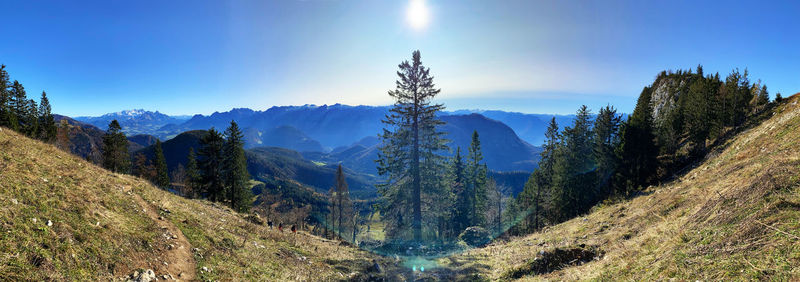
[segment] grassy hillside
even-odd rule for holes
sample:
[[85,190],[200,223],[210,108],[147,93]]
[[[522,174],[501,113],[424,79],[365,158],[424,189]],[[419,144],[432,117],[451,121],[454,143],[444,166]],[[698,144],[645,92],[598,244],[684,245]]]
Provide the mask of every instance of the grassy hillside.
[[661,278],[676,278],[682,280],[770,279],[791,280],[800,278],[800,208],[800,107],[797,94],[776,108],[774,116],[761,124],[740,134],[724,144],[690,171],[665,184],[647,189],[644,194],[631,200],[597,207],[589,214],[525,237],[512,239],[438,261],[444,268],[461,276],[480,275],[493,279],[624,280],[651,280]]
[[389,262],[365,252],[300,232],[296,235],[279,232],[251,222],[226,207],[204,201],[184,199],[158,189],[146,182],[127,175],[114,174],[54,147],[22,136],[4,128],[0,128],[0,203],[0,278],[12,280],[102,280],[124,277],[140,269],[153,269],[158,276],[167,275],[183,280],[195,278],[205,280],[332,280],[359,277],[369,272],[375,258],[386,270]]

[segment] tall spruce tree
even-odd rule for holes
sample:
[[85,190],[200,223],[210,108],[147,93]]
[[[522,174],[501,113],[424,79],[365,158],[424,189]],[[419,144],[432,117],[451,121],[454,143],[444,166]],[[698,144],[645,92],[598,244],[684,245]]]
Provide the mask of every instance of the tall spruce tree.
[[593,169],[595,165],[592,156],[593,133],[591,127],[591,111],[584,105],[577,112],[572,127],[565,128],[563,134],[563,152],[561,157],[557,158],[554,167],[552,193],[556,216],[557,220],[564,220],[576,215],[589,205],[596,196],[593,190],[594,179]]
[[227,140],[224,145],[224,150],[223,169],[225,185],[227,189],[227,197],[230,202],[231,209],[241,212],[245,212],[249,211],[251,203],[251,194],[248,183],[250,178],[247,169],[247,163],[244,148],[244,142],[243,135],[236,122],[231,121],[230,126],[226,129],[225,133]]
[[212,201],[222,201],[224,198],[224,189],[225,185],[223,175],[223,150],[225,143],[223,136],[212,127],[202,138],[200,144],[201,146],[198,153],[200,168],[202,172],[202,182],[203,190],[207,195],[208,199]]
[[524,221],[524,228],[518,228],[519,231],[537,230],[541,228],[544,217],[544,203],[546,202],[545,195],[551,189],[553,182],[554,169],[557,160],[563,151],[561,148],[561,135],[559,131],[559,127],[554,116],[548,125],[545,134],[545,141],[541,155],[539,166],[529,177],[522,191],[514,201],[515,205],[508,210],[516,209],[522,214]]
[[186,177],[184,185],[188,188],[185,190],[189,192],[183,196],[187,197],[192,198],[196,197],[197,191],[201,181],[201,173],[199,169],[194,148],[190,148],[187,156]]
[[637,101],[634,111],[629,117],[627,122],[623,124],[619,151],[621,162],[620,168],[618,171],[618,181],[615,181],[619,193],[626,194],[651,184],[654,179],[658,163],[657,159],[658,149],[654,142],[655,137],[653,133],[653,121],[651,99],[651,87],[645,87]]
[[130,157],[128,151],[127,140],[117,120],[112,120],[109,124],[108,130],[103,137],[102,155],[103,159],[102,164],[107,169],[117,173],[130,173]]
[[25,134],[29,137],[34,138],[38,138],[39,128],[39,124],[38,107],[36,102],[32,99],[28,99],[25,108],[24,117],[19,120],[24,120],[24,126],[22,129]]
[[39,105],[38,114],[39,122],[38,120],[39,128],[38,138],[46,142],[52,142],[56,139],[57,128],[54,117],[51,112],[51,106],[48,98],[45,92],[43,90]]
[[344,238],[343,235],[353,226],[344,226],[352,222],[353,210],[352,203],[350,199],[350,195],[349,190],[341,164],[339,164],[337,170],[335,180],[336,185],[335,188],[336,189],[335,198],[337,211],[336,218],[339,235]]
[[9,109],[11,111],[9,124],[11,129],[22,133],[27,134],[26,130],[30,127],[26,119],[28,117],[27,113],[29,106],[29,102],[27,98],[25,90],[22,84],[15,80],[9,89],[10,93]]
[[[423,206],[423,183],[432,183],[439,180],[442,158],[439,152],[446,149],[443,134],[436,128],[444,123],[437,118],[437,113],[445,108],[440,104],[431,104],[431,100],[439,93],[441,89],[436,89],[429,69],[422,65],[419,51],[413,51],[411,62],[405,61],[399,65],[398,77],[395,90],[389,91],[389,95],[396,100],[389,113],[382,122],[387,126],[381,135],[382,141],[378,158],[378,172],[388,180],[378,188],[382,198],[382,208],[388,222],[387,226],[392,229],[389,233],[395,235],[402,235],[405,224],[403,214],[410,209],[411,217],[412,238],[416,241],[422,240]],[[424,188],[436,189],[441,187],[431,185]],[[423,176],[434,176],[434,179],[423,179]],[[428,191],[434,193],[439,191]]]
[[613,194],[613,187],[610,182],[611,178],[615,172],[618,164],[618,158],[615,151],[619,143],[619,129],[621,121],[621,116],[616,114],[616,109],[610,106],[606,106],[600,110],[595,121],[593,130],[594,134],[593,155],[597,168],[596,170],[598,178],[596,182],[597,192],[601,197],[606,197]]
[[686,127],[690,140],[695,144],[695,153],[701,153],[705,151],[706,141],[712,129],[714,121],[713,120],[714,95],[717,89],[713,84],[711,78],[705,78],[703,77],[696,80],[691,84],[687,96],[687,102],[685,107],[686,123]]
[[10,78],[5,65],[0,65],[0,125],[5,127],[12,128],[12,119],[13,112],[11,106],[12,98],[10,89]]
[[466,188],[465,164],[461,155],[461,148],[457,146],[456,152],[451,161],[450,172],[452,190],[455,196],[455,204],[452,213],[452,227],[457,235],[458,234],[465,229],[470,226],[470,215],[472,207],[472,199],[471,194]]
[[470,226],[482,226],[485,222],[485,213],[487,206],[487,198],[488,194],[487,187],[487,176],[488,170],[485,164],[480,163],[483,158],[478,131],[473,131],[467,162],[468,190],[471,198],[470,202],[472,206],[470,210]]
[[156,140],[156,142],[154,145],[154,164],[156,172],[156,177],[154,180],[154,184],[159,187],[164,188],[168,188],[170,184],[170,180],[168,175],[167,166],[165,158],[161,144],[162,144],[160,140]]

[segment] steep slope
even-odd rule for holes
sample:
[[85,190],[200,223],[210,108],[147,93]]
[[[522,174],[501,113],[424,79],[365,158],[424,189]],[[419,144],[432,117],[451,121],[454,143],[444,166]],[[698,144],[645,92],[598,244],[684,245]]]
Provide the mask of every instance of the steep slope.
[[5,128],[0,128],[0,203],[0,242],[0,276],[5,280],[108,280],[124,277],[140,269],[153,269],[161,280],[163,274],[182,280],[257,280],[261,281],[357,279],[370,272],[375,259],[384,270],[392,266],[385,259],[311,235],[302,230],[295,234],[273,230],[246,220],[244,216],[218,204],[182,198],[156,188],[144,181],[127,175],[114,174],[46,144],[26,138]]
[[663,185],[648,188],[643,194],[631,200],[597,207],[589,214],[524,237],[496,243],[484,248],[439,260],[444,269],[462,276],[477,275],[497,279],[620,280],[649,280],[671,278],[682,280],[774,279],[789,280],[800,278],[800,196],[800,108],[796,95],[776,108],[773,117],[729,140],[690,171]]

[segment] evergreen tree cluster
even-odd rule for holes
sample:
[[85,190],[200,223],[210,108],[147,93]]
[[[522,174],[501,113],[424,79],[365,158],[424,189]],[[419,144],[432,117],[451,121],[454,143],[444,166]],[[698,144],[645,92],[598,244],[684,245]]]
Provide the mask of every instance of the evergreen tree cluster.
[[20,82],[15,80],[12,82],[8,73],[5,65],[0,65],[0,126],[6,127],[21,133],[29,137],[34,138],[50,143],[55,141],[57,133],[57,128],[54,117],[51,112],[51,106],[45,92],[43,90],[38,107],[35,100],[27,98],[26,92],[23,86]]
[[405,61],[400,64],[395,89],[388,93],[396,102],[383,122],[387,127],[380,136],[382,141],[377,162],[379,174],[388,179],[378,187],[381,197],[378,207],[386,226],[387,237],[392,240],[412,240],[418,242],[425,239],[433,239],[443,241],[455,238],[466,229],[473,226],[488,227],[487,212],[490,206],[488,169],[483,160],[478,132],[473,132],[471,144],[463,158],[462,148],[456,148],[454,157],[448,158],[443,155],[449,150],[444,134],[439,128],[444,123],[436,116],[445,106],[430,101],[441,91],[435,87],[430,70],[422,65],[420,51],[413,51],[411,62]]
[[243,133],[236,122],[232,121],[230,125],[223,134],[213,128],[209,129],[207,134],[201,139],[201,146],[195,159],[194,151],[189,151],[187,166],[187,174],[185,185],[189,185],[193,194],[206,196],[210,201],[225,202],[233,209],[240,212],[248,212],[252,204],[252,196],[249,183],[250,176],[247,170],[247,162],[244,149]]
[[667,177],[705,155],[709,146],[729,133],[739,131],[750,121],[756,119],[771,106],[766,86],[760,82],[750,83],[747,72],[732,71],[723,82],[719,74],[705,75],[699,65],[695,74],[691,71],[661,72],[651,86],[644,87],[633,112],[625,122],[613,107],[608,106],[601,109],[594,119],[585,105],[579,109],[572,125],[560,130],[554,118],[548,127],[539,168],[532,173],[522,192],[508,204],[504,218],[513,233],[525,233],[537,230],[548,224],[559,223],[586,212],[594,205],[608,198],[629,196]]
[[[180,176],[172,175],[178,180],[176,184],[184,195],[188,197],[204,196],[213,201],[226,203],[233,209],[240,212],[248,212],[252,204],[252,192],[250,191],[249,176],[244,148],[243,134],[237,123],[233,121],[223,134],[211,127],[201,140],[201,146],[197,154],[191,148],[187,156],[187,168],[180,170]],[[157,186],[166,189],[172,186],[160,140],[154,144],[154,156],[152,162],[143,154],[138,154],[133,157],[133,168],[131,172],[131,160],[128,151],[128,142],[118,122],[114,120],[109,124],[109,128],[103,139],[103,166],[107,169],[120,173],[130,173],[148,180]]]

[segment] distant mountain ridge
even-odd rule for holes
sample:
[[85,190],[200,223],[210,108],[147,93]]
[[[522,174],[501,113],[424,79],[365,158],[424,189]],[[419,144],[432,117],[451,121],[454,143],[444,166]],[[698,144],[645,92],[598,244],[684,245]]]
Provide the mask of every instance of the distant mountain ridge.
[[[380,121],[388,112],[390,106],[354,106],[339,104],[330,105],[274,106],[265,110],[255,110],[248,108],[235,108],[225,112],[216,112],[210,115],[178,116],[166,116],[178,120],[166,123],[158,128],[148,128],[136,127],[136,131],[125,131],[130,135],[143,133],[153,135],[165,140],[187,131],[214,127],[219,130],[224,130],[233,119],[243,128],[251,127],[262,132],[281,126],[292,126],[318,142],[328,150],[344,146],[348,146],[366,136],[375,136],[383,127]],[[444,111],[440,115],[462,115],[477,113],[508,125],[520,138],[533,145],[540,145],[544,139],[544,132],[551,118],[555,117],[560,127],[570,125],[575,115],[532,114],[494,110],[475,110]],[[77,117],[79,121],[97,120],[101,122],[88,122],[104,129],[111,119],[102,117],[113,116],[124,120],[149,117],[148,113],[158,114],[140,109],[109,114],[98,117]],[[335,128],[343,124],[348,125],[347,131],[331,131],[331,127]]]
[[[336,104],[332,105],[275,106],[263,111],[246,108],[237,108],[224,112],[216,112],[210,115],[196,115],[184,122],[167,124],[157,129],[150,128],[144,133],[153,135],[164,141],[187,131],[215,128],[219,131],[224,131],[234,119],[243,130],[247,148],[266,147],[279,147],[301,152],[307,159],[328,163],[341,163],[365,174],[375,174],[375,160],[377,156],[378,134],[385,128],[381,121],[389,112],[390,106],[352,106]],[[447,138],[452,141],[450,155],[460,146],[464,151],[469,145],[472,132],[477,130],[481,138],[486,162],[491,169],[499,171],[531,171],[537,167],[540,149],[530,144],[540,144],[549,120],[554,117],[562,127],[571,123],[573,116],[559,116],[540,114],[527,114],[499,111],[462,110],[453,112],[442,112],[439,117],[447,123],[441,129],[449,134]],[[148,123],[156,115],[165,120],[168,116],[155,112],[136,110],[104,115],[100,118],[120,117],[132,123]],[[519,132],[526,134],[527,138],[521,138]],[[130,135],[135,133],[125,132]]]
[[113,120],[117,120],[120,124],[124,132],[129,135],[146,134],[156,135],[157,130],[165,125],[172,124],[182,123],[188,119],[186,116],[171,116],[155,111],[155,112],[142,109],[135,109],[131,110],[126,110],[118,112],[105,114],[97,117],[84,116],[78,117],[74,117],[75,120],[90,124],[102,129],[107,129],[109,123]]
[[[388,107],[358,106],[351,106],[336,104],[317,106],[313,105],[295,106],[275,106],[263,111],[257,111],[247,108],[236,108],[226,112],[216,112],[210,115],[196,115],[184,123],[165,126],[154,132],[156,136],[167,138],[189,130],[206,129],[213,127],[219,130],[227,127],[231,120],[235,120],[241,128],[251,128],[257,131],[266,132],[282,126],[290,126],[295,128],[306,135],[311,139],[318,141],[327,151],[336,147],[349,145],[366,136],[375,136],[382,128],[381,120],[388,111]],[[253,147],[258,145],[249,145]]]

